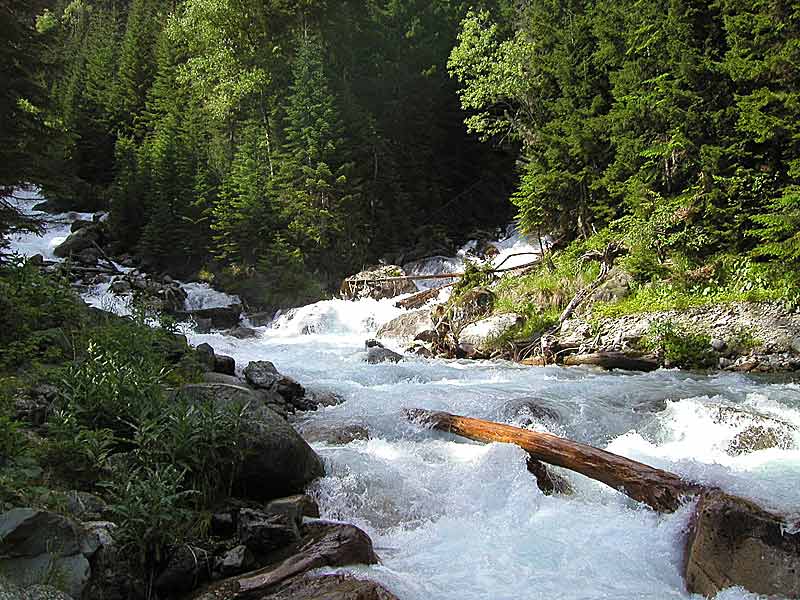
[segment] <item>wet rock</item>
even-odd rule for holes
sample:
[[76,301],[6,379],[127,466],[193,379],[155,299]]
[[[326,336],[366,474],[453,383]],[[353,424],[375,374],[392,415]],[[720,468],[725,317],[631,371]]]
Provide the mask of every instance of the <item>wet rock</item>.
[[262,327],[268,325],[272,322],[275,313],[268,311],[259,312],[250,314],[246,316],[247,320],[255,327]]
[[357,440],[370,440],[369,431],[365,426],[353,424],[349,425],[328,425],[311,423],[306,425],[303,429],[303,437],[310,442],[327,444],[332,445],[345,445]]
[[394,297],[406,293],[414,293],[418,291],[413,281],[405,279],[401,280],[393,279],[386,282],[387,278],[403,277],[407,275],[399,265],[387,265],[365,270],[345,279],[342,283],[340,290],[340,294],[343,299],[350,300],[365,298],[381,299]]
[[730,442],[727,449],[728,454],[739,455],[772,448],[789,449],[794,446],[794,438],[791,432],[786,428],[763,426],[765,425],[753,425],[738,433]]
[[685,577],[688,591],[712,597],[725,588],[740,586],[754,593],[796,598],[800,596],[800,534],[791,530],[780,516],[770,513],[743,499],[728,495],[718,490],[712,490],[702,496],[695,511],[695,519],[688,539]]
[[297,520],[286,514],[276,513],[270,513],[249,509],[239,510],[237,531],[240,541],[248,548],[255,553],[264,554],[283,548],[299,540],[300,536]]
[[298,528],[302,525],[303,517],[320,518],[320,513],[319,506],[315,500],[309,496],[304,494],[299,494],[277,499],[270,502],[265,506],[264,511],[269,514],[277,514],[282,516],[295,522]]
[[214,367],[215,372],[232,376],[235,375],[235,358],[225,355],[215,354]]
[[317,407],[322,406],[327,407],[340,405],[345,402],[345,399],[341,396],[334,392],[326,390],[306,390],[306,395]]
[[257,388],[264,389],[271,389],[274,384],[281,378],[281,375],[270,361],[251,361],[245,368],[243,372],[247,383]]
[[240,326],[238,326],[233,328],[226,331],[224,334],[238,339],[252,339],[258,337],[258,332],[251,328]]
[[166,312],[173,315],[179,315],[185,308],[185,303],[188,297],[187,292],[177,284],[168,284],[161,288],[156,293],[157,297],[161,300],[162,309]]
[[505,402],[497,412],[495,420],[502,421],[512,421],[518,426],[524,428],[543,424],[549,427],[561,423],[561,416],[557,410],[546,405],[546,401],[540,398],[528,397],[522,397]]
[[228,551],[218,563],[218,571],[223,577],[227,577],[245,572],[253,569],[257,566],[257,562],[252,552],[244,545],[240,545]]
[[91,227],[95,224],[93,221],[81,219],[76,219],[78,220],[73,221],[70,227],[71,234],[78,231],[78,230],[83,229],[87,227]]
[[505,334],[523,321],[522,317],[513,313],[507,313],[490,316],[465,326],[458,335],[458,348],[469,357],[487,356],[492,352],[494,343]]
[[60,258],[65,258],[73,254],[77,254],[83,250],[95,247],[99,242],[101,238],[100,234],[96,227],[86,227],[68,235],[66,240],[56,247],[53,251],[54,255]]
[[365,341],[365,349],[367,350],[371,348],[385,348],[385,346],[379,341],[375,339],[369,339]]
[[195,348],[195,352],[201,364],[209,371],[213,371],[215,364],[215,352],[213,347],[207,343],[202,343]]
[[421,309],[407,312],[397,317],[386,323],[377,331],[376,335],[381,338],[385,337],[398,338],[405,340],[412,340],[420,336],[428,336],[433,334],[434,324],[432,318],[430,309]]
[[24,587],[45,582],[50,572],[60,573],[60,587],[74,598],[80,599],[92,573],[89,560],[99,547],[99,542],[74,520],[54,513],[27,508],[17,508],[0,515],[0,572],[5,573],[11,582]]
[[43,266],[45,263],[44,257],[40,254],[35,254],[27,259],[28,263],[34,266],[39,267]]
[[209,403],[220,410],[246,408],[242,424],[244,460],[234,482],[236,493],[243,497],[258,500],[266,500],[302,492],[306,485],[316,478],[325,474],[321,459],[283,418],[264,405],[262,397],[252,390],[238,386],[219,384],[195,384],[182,387],[178,393],[189,402]]
[[211,332],[213,323],[211,319],[206,318],[202,318],[196,317],[194,320],[195,326],[194,328],[196,332],[202,334]]
[[431,358],[435,356],[433,349],[432,344],[420,341],[415,341],[412,345],[406,348],[406,354],[410,354],[424,358]]
[[367,355],[365,360],[370,364],[376,364],[384,362],[392,362],[396,363],[402,361],[403,359],[402,355],[385,348],[376,347],[372,347],[368,349]]
[[229,329],[235,327],[239,322],[242,308],[241,305],[231,305],[227,307],[220,307],[201,309],[191,311],[187,314],[195,319],[210,319],[212,327],[218,329]]
[[351,574],[337,575],[305,576],[290,580],[265,596],[262,596],[261,600],[398,600],[395,596],[378,583],[354,577]]
[[206,550],[185,544],[176,548],[171,555],[165,568],[155,580],[154,587],[162,595],[175,595],[184,594],[191,591],[204,581],[210,579],[212,572],[212,565],[211,556]]

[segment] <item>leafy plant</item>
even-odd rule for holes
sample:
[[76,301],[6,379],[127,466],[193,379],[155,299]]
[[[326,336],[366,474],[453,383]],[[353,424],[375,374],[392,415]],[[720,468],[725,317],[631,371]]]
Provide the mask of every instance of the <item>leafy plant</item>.
[[710,337],[702,333],[697,332],[669,321],[655,321],[650,327],[641,342],[642,347],[663,357],[666,365],[686,368],[697,367],[711,367],[714,363],[715,357],[710,348]]

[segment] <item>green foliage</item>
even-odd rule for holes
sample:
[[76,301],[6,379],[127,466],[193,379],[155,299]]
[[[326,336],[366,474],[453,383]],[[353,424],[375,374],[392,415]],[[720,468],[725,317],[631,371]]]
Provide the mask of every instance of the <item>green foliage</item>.
[[113,432],[109,429],[94,429],[80,424],[75,413],[64,410],[56,410],[48,420],[47,435],[47,443],[44,447],[42,462],[55,472],[64,480],[83,487],[92,487],[105,473],[108,461],[116,442]]
[[123,549],[135,551],[136,564],[145,568],[154,566],[164,559],[166,550],[184,538],[191,525],[193,514],[189,507],[195,492],[181,488],[184,474],[173,465],[161,464],[152,468],[142,467],[128,473],[121,473],[107,486],[112,501],[110,511],[118,527],[115,531],[115,539]]
[[18,366],[31,361],[56,361],[69,355],[71,343],[70,330],[82,322],[84,314],[82,305],[65,280],[44,275],[34,266],[26,263],[20,258],[0,265],[0,369]]
[[690,368],[701,368],[714,366],[715,357],[710,347],[710,336],[676,324],[670,321],[653,322],[641,341],[641,345],[645,350],[656,353],[663,358],[667,366]]

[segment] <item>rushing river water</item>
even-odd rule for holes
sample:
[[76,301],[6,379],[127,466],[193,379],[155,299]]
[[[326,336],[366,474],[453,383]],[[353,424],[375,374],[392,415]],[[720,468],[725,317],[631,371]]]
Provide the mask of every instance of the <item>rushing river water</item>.
[[[364,362],[364,343],[384,322],[401,313],[390,301],[351,301],[331,300],[304,307],[279,318],[271,327],[258,328],[259,338],[240,340],[218,334],[189,334],[192,344],[208,342],[220,353],[234,356],[240,369],[251,360],[266,359],[310,389],[335,391],[346,402],[301,416],[294,424],[311,439],[319,439],[319,431],[358,427],[370,437],[341,445],[311,442],[325,461],[328,475],[312,488],[325,517],[356,523],[370,534],[383,563],[350,571],[382,582],[402,600],[453,599],[653,599],[687,597],[682,577],[683,546],[690,508],[668,515],[658,515],[601,484],[563,470],[576,491],[570,496],[543,496],[526,468],[524,453],[517,447],[499,444],[480,445],[416,427],[402,418],[405,407],[420,407],[497,420],[556,433],[720,487],[800,519],[800,385],[733,374],[702,375],[664,369],[649,374],[607,373],[586,368],[531,368],[505,362],[409,359],[397,364],[370,365]],[[725,450],[736,435],[754,422],[752,414],[768,415],[795,427],[793,447],[733,456]],[[65,237],[69,225],[52,223],[44,237],[18,236],[13,245],[20,253],[51,256],[58,237]],[[191,285],[190,302],[201,305],[229,300],[204,287]],[[756,598],[741,589],[722,592],[719,599]],[[738,407],[737,418],[719,420],[720,407]],[[529,409],[531,404],[549,409],[547,417]],[[91,301],[103,304],[95,289]]]

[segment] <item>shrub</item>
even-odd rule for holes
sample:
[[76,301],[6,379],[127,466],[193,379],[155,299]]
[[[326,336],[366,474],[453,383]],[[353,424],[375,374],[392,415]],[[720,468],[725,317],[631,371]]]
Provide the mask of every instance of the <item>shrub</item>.
[[659,321],[652,323],[641,343],[644,349],[655,352],[663,358],[666,365],[685,368],[696,367],[712,367],[716,358],[710,348],[710,337],[706,335],[675,324],[670,321]]
[[66,480],[84,487],[93,486],[102,476],[107,466],[108,459],[115,445],[116,440],[112,431],[108,429],[91,429],[81,425],[74,414],[58,409],[48,421],[48,434],[47,443],[44,447],[44,463]]

